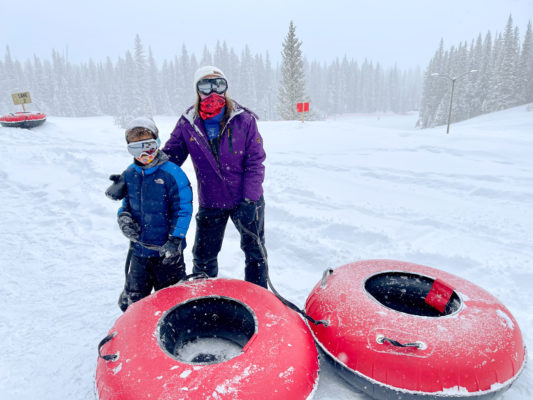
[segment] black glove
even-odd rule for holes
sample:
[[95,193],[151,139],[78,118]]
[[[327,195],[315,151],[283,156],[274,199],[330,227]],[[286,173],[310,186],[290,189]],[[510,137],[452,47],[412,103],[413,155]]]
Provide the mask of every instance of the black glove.
[[125,312],[130,304],[130,301],[125,290],[123,290],[119,296],[118,305],[122,312]]
[[169,236],[168,241],[163,245],[159,251],[159,255],[164,258],[162,262],[164,265],[171,264],[177,264],[182,256],[182,238],[177,237],[173,236]]
[[109,179],[114,182],[106,189],[105,195],[109,198],[113,200],[120,200],[124,198],[126,194],[126,185],[125,180],[123,174],[119,175],[114,174],[109,176]]
[[124,211],[119,214],[117,220],[120,228],[123,234],[129,239],[134,241],[138,239],[141,231],[139,224],[132,217],[131,213]]
[[246,199],[239,203],[237,212],[240,220],[244,222],[250,223],[256,219],[257,207],[257,202],[247,199]]

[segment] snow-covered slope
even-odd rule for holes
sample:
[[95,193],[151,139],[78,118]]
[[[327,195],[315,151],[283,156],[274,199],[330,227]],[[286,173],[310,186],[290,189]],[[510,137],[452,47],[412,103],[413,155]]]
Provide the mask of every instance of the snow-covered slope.
[[[388,258],[420,263],[450,272],[472,281],[494,294],[509,308],[518,321],[529,349],[533,343],[533,307],[530,294],[533,276],[533,114],[520,107],[452,125],[449,136],[443,127],[426,130],[413,129],[417,116],[351,116],[319,122],[259,122],[267,150],[265,196],[267,204],[266,235],[272,282],[283,295],[301,306],[324,269],[363,259]],[[123,284],[123,267],[127,246],[114,221],[118,204],[104,197],[108,174],[120,172],[131,161],[123,142],[123,132],[113,125],[112,118],[49,118],[46,124],[31,131],[0,127],[0,176],[1,180],[0,277],[0,391],[3,400],[92,399],[97,344],[120,314],[116,301]],[[221,276],[237,278],[243,277],[243,259],[236,230],[229,225],[220,258]],[[337,378],[325,362],[315,399],[366,399]],[[533,397],[533,375],[528,368],[503,398],[507,400],[524,400]],[[156,117],[164,142],[168,137],[177,117]],[[194,172],[189,161],[183,167],[194,183]],[[190,245],[185,254],[189,272],[191,264]],[[194,222],[187,238],[193,244]]]

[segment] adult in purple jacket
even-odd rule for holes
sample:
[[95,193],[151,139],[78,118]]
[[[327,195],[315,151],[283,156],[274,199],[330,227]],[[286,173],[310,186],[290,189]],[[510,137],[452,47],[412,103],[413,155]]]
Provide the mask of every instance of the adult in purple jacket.
[[196,218],[196,233],[193,251],[193,273],[204,272],[211,277],[216,277],[218,273],[217,255],[221,249],[227,221],[230,217],[241,236],[241,248],[245,254],[245,280],[267,288],[267,269],[264,230],[264,213],[265,205],[262,186],[264,178],[264,167],[265,153],[261,136],[258,131],[255,114],[246,108],[238,104],[227,96],[228,83],[225,75],[219,68],[212,66],[204,66],[197,70],[194,77],[194,89],[197,95],[196,103],[181,116],[163,150],[169,157],[171,161],[181,166],[190,154],[196,172],[198,189],[199,209]]

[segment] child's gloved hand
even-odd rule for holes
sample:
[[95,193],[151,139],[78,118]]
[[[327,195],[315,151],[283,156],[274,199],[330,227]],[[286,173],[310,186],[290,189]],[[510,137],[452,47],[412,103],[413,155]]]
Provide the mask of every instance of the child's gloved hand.
[[109,198],[113,200],[120,200],[124,198],[126,194],[126,185],[123,173],[120,175],[115,174],[110,176],[109,179],[114,182],[106,189],[105,195]]
[[166,265],[169,264],[177,264],[182,256],[182,239],[178,237],[173,236],[169,236],[168,241],[163,245],[159,251],[160,256],[164,257],[162,263]]
[[131,213],[124,211],[119,214],[117,220],[120,228],[122,232],[128,239],[133,240],[137,240],[139,237],[141,229],[138,223],[132,217]]

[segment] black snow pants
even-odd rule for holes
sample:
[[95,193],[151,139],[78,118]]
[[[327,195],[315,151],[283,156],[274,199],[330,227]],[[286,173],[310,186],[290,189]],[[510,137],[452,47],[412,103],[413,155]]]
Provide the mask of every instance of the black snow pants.
[[182,256],[177,264],[162,264],[164,257],[155,257],[145,258],[131,255],[131,259],[126,277],[126,281],[124,289],[119,298],[119,306],[124,312],[129,305],[149,295],[153,289],[156,291],[174,284],[186,277],[185,264]]
[[231,218],[241,237],[240,246],[245,255],[245,280],[263,287],[267,288],[267,268],[264,229],[264,217],[265,203],[263,196],[253,204],[242,202],[234,209],[216,209],[200,207],[196,216],[196,230],[195,243],[193,249],[193,273],[205,272],[209,277],[216,277],[218,273],[218,265],[217,256],[221,249],[228,219]]

